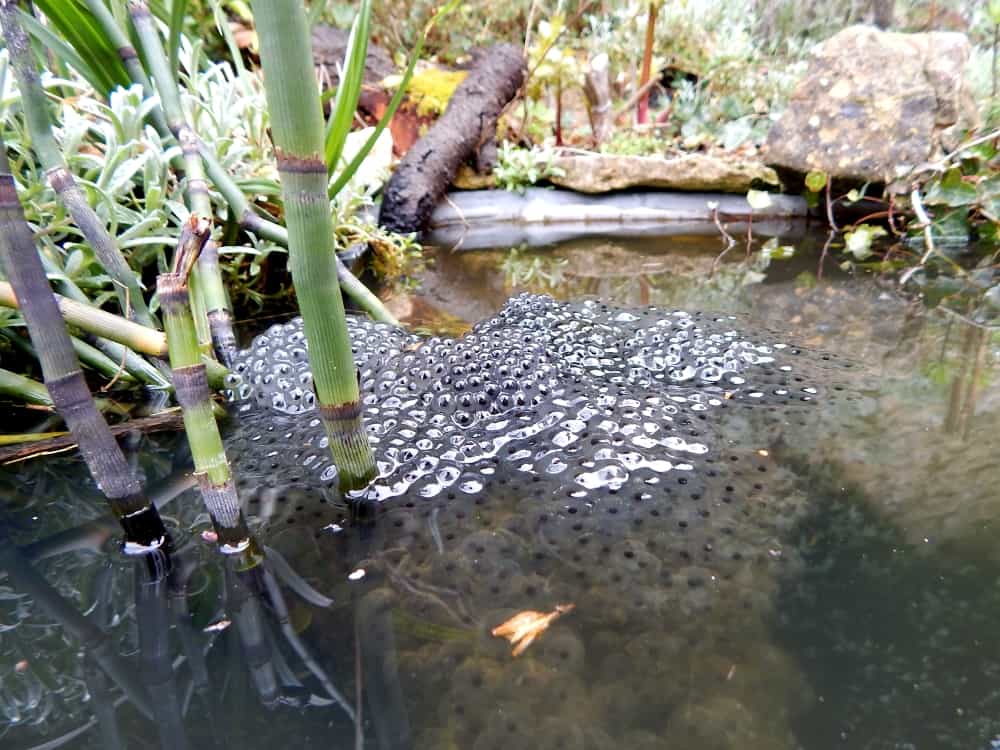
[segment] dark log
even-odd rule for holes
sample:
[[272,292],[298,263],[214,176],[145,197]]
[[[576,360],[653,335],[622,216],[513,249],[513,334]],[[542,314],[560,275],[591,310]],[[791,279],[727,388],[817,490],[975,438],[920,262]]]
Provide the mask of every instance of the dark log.
[[495,136],[496,123],[503,109],[521,87],[526,72],[522,51],[514,45],[500,44],[485,50],[479,57],[466,78],[456,89],[445,112],[425,136],[411,148],[396,169],[384,192],[379,221],[384,228],[401,233],[420,232],[427,223],[434,208],[445,193],[463,162],[479,157],[481,147],[485,145],[484,154],[489,152],[489,143]]

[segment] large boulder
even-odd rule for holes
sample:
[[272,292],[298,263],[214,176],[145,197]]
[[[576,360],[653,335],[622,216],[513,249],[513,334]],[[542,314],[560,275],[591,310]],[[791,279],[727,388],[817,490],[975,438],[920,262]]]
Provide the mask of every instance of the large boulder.
[[775,167],[801,173],[820,169],[835,178],[871,182],[890,182],[956,144],[961,131],[975,123],[975,109],[962,73],[971,48],[964,34],[949,32],[909,34],[881,31],[869,26],[853,26],[838,33],[817,48],[805,76],[792,95],[789,106],[768,134],[765,157]]

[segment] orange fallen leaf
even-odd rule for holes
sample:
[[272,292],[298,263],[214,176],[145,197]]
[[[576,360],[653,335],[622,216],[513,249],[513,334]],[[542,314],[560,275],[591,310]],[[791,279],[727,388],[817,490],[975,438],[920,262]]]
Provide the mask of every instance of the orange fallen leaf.
[[558,604],[552,612],[544,613],[533,611],[522,611],[496,627],[491,632],[493,636],[506,638],[515,647],[512,652],[512,656],[516,657],[523,653],[532,642],[547,629],[552,622],[575,608],[575,604]]

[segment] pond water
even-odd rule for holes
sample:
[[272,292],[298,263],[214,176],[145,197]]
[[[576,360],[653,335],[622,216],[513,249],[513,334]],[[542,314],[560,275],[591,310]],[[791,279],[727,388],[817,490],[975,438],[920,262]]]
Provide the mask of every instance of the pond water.
[[[0,564],[0,702],[2,747],[175,747],[474,748],[990,748],[1000,744],[1000,652],[995,635],[1000,606],[995,439],[1000,422],[998,336],[943,313],[928,314],[871,279],[847,276],[830,260],[817,280],[822,239],[803,232],[781,241],[797,248],[791,260],[747,258],[739,245],[718,261],[719,240],[709,237],[586,238],[539,250],[435,252],[420,291],[393,301],[412,329],[458,335],[484,320],[464,341],[426,340],[368,325],[354,325],[370,430],[383,471],[367,500],[350,511],[338,494],[316,427],[302,410],[297,328],[277,329],[245,356],[228,439],[246,510],[264,559],[221,559],[211,542],[209,521],[191,485],[183,439],[173,434],[135,437],[129,446],[174,533],[172,556],[138,563],[116,554],[116,527],[79,464],[66,455],[12,464],[0,469]],[[495,629],[521,612],[524,632],[537,635],[519,654]],[[259,355],[287,366],[272,380],[254,379]],[[116,667],[132,678],[125,701]]]

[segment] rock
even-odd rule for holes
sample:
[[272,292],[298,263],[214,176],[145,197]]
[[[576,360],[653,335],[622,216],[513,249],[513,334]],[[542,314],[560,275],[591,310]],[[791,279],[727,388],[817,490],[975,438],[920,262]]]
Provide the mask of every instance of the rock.
[[495,187],[495,178],[492,172],[481,174],[467,164],[463,164],[459,169],[452,181],[452,187],[461,190],[474,190],[491,189]]
[[635,187],[642,187],[675,190],[745,193],[754,183],[778,184],[777,175],[773,170],[756,161],[725,159],[703,154],[693,154],[672,158],[652,156],[629,156],[594,153],[585,155],[559,156],[552,161],[553,175],[547,178],[553,184],[583,193],[601,193]]
[[967,38],[961,33],[939,32],[912,34],[885,32],[864,25],[846,28],[819,46],[804,77],[792,95],[789,106],[768,134],[765,154],[768,164],[801,173],[820,169],[832,177],[862,182],[889,182],[955,144],[954,133],[975,123],[975,110],[962,73],[971,49]]

